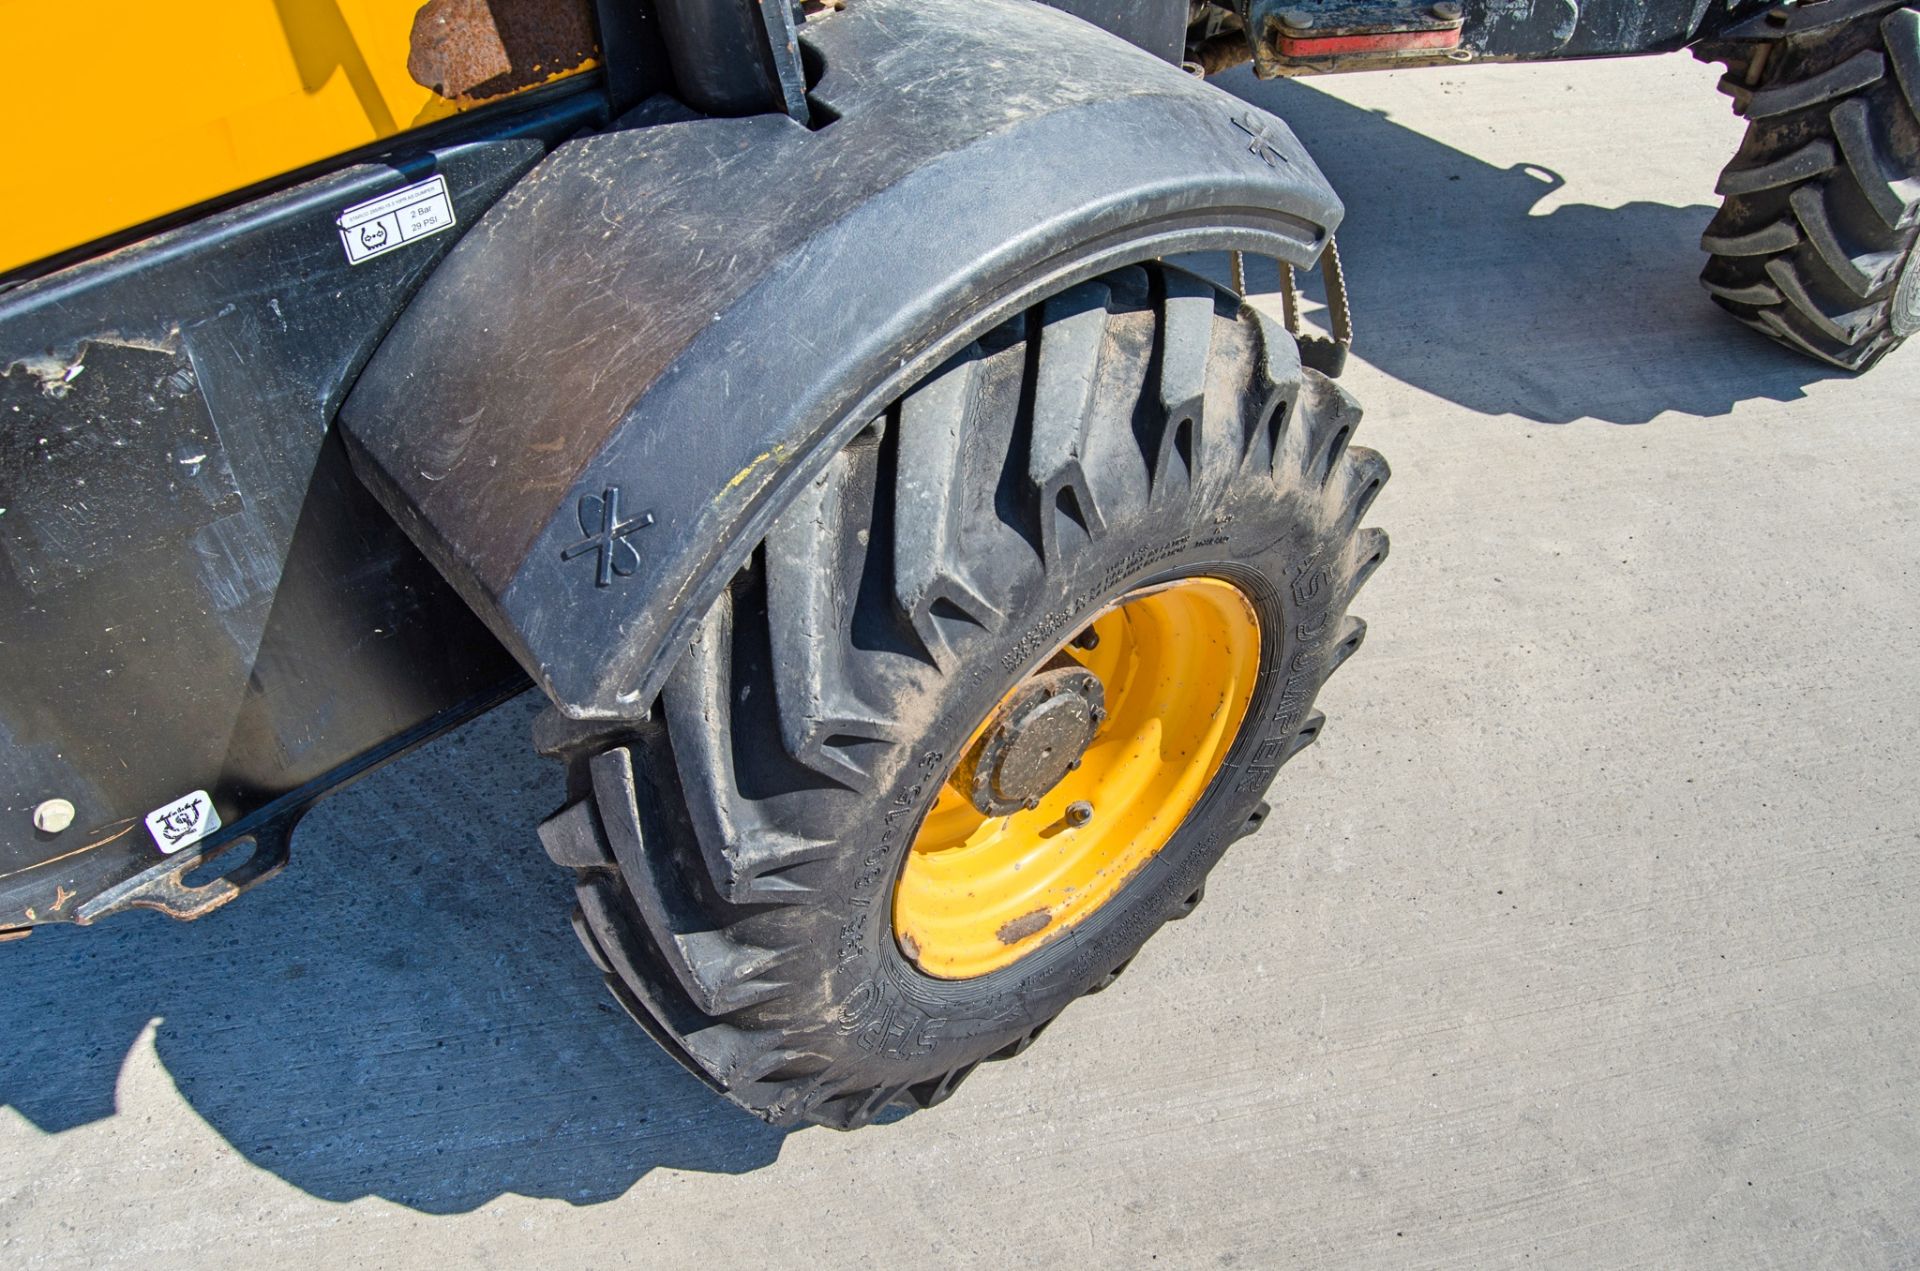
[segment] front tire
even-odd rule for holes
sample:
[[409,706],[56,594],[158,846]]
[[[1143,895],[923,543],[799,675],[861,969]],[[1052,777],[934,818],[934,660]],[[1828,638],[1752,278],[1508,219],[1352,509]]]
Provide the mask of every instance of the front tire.
[[[1378,455],[1349,445],[1359,412],[1343,389],[1301,365],[1291,337],[1236,298],[1181,270],[1156,264],[1116,270],[1045,301],[967,346],[857,436],[786,512],[705,619],[648,720],[610,735],[549,727],[545,748],[569,763],[570,803],[541,828],[551,856],[579,872],[577,930],[617,997],[657,1041],[718,1090],[771,1122],[861,1126],[891,1106],[930,1107],[983,1061],[1019,1053],[1072,999],[1105,986],[1159,925],[1190,911],[1214,862],[1266,812],[1260,798],[1280,765],[1318,735],[1314,695],[1365,634],[1347,602],[1386,555],[1386,536],[1359,523],[1388,474]],[[1258,630],[1257,666],[1218,700],[1238,712],[1187,789],[1196,793],[1107,879],[1098,904],[1047,904],[997,929],[1007,956],[936,964],[896,914],[895,893],[925,819],[994,714],[1038,671],[1079,668],[1069,647],[1133,597],[1165,595],[1196,580],[1230,589]],[[992,806],[996,827],[1053,841],[1067,784],[1051,768],[1023,802]],[[1190,660],[1161,685],[1164,704],[1216,691]],[[1145,712],[1131,762],[1182,763]]]

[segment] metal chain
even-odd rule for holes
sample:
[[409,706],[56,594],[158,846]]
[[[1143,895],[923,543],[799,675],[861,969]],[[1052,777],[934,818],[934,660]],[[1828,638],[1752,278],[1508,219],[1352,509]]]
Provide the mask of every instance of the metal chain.
[[1330,235],[1324,255],[1326,267],[1326,290],[1333,338],[1340,345],[1351,346],[1353,338],[1350,305],[1337,241]]
[[[1325,271],[1328,317],[1334,343],[1351,347],[1353,336],[1351,306],[1337,241],[1330,235],[1323,256]],[[1301,336],[1300,308],[1294,268],[1290,263],[1275,257],[1285,329],[1297,338]],[[1241,296],[1247,295],[1247,281],[1244,252],[1230,252],[1232,287]]]

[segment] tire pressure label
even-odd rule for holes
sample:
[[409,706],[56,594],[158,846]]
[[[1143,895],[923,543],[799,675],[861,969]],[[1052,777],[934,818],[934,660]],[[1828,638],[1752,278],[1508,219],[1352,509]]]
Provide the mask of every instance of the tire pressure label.
[[443,176],[436,175],[431,178],[345,209],[335,219],[349,263],[355,265],[414,241],[454,226],[455,217]]
[[161,854],[171,854],[198,842],[222,827],[222,822],[206,790],[195,790],[151,812],[143,819]]

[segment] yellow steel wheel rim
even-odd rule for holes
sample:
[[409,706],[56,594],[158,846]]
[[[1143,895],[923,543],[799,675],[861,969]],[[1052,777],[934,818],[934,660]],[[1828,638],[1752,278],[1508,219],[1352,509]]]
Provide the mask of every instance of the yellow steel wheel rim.
[[[942,979],[967,979],[1002,969],[1095,913],[1162,849],[1204,795],[1239,733],[1259,672],[1260,626],[1252,605],[1239,587],[1215,578],[1192,578],[1130,592],[1095,618],[1089,627],[1098,640],[1064,650],[1102,682],[1107,714],[1081,759],[1033,808],[998,817],[980,812],[950,774],[912,843],[894,894],[893,919],[898,945],[925,973]],[[1076,825],[1068,812],[1077,804],[1091,805],[1092,817]],[[975,731],[971,744],[1003,714],[998,706]]]

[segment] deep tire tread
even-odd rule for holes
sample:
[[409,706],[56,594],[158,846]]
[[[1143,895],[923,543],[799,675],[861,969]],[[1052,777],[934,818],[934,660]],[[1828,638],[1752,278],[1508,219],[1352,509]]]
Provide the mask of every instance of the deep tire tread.
[[1104,281],[1081,284],[1042,304],[1037,342],[1037,371],[1031,420],[1028,478],[1034,493],[1044,560],[1058,563],[1076,531],[1090,540],[1104,532],[1104,521],[1089,481],[1084,461],[1109,313],[1110,289]]
[[895,508],[894,602],[926,653],[935,659],[951,656],[951,624],[956,621],[996,631],[1005,617],[982,596],[965,569],[958,500],[963,447],[977,395],[982,368],[978,348],[970,347],[901,400],[897,424],[899,485]]
[[1816,139],[1782,156],[1751,166],[1731,164],[1724,170],[1716,186],[1716,191],[1724,196],[1751,195],[1786,186],[1793,186],[1823,175],[1837,167],[1838,159],[1834,143],[1825,139]]
[[885,743],[896,739],[892,725],[860,702],[842,659],[843,642],[830,637],[844,625],[834,585],[845,522],[841,499],[847,455],[842,455],[794,501],[769,534],[764,549],[771,658],[780,735],[788,753],[808,768],[851,789],[864,789],[870,776],[849,749],[861,743]]
[[1896,310],[1901,281],[1911,267],[1920,218],[1920,11],[1888,0],[1817,0],[1762,14],[1696,49],[1697,57],[1727,63],[1738,113],[1750,120],[1746,139],[1718,183],[1725,202],[1701,240],[1711,257],[1701,277],[1710,297],[1744,323],[1802,353],[1847,370],[1865,370],[1901,342],[1912,320]]

